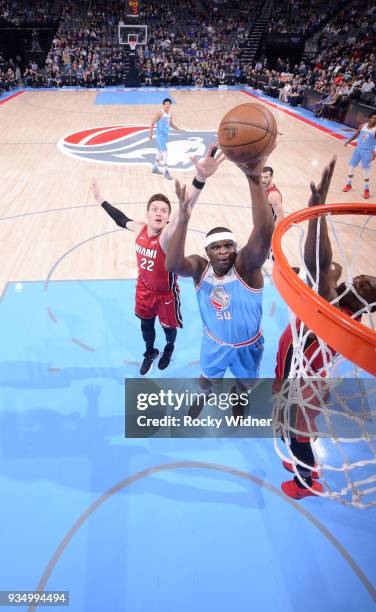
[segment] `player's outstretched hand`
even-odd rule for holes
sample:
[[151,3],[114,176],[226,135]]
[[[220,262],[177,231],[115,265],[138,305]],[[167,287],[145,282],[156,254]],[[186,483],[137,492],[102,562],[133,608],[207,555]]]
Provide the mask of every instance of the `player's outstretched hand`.
[[179,181],[175,179],[175,192],[178,198],[179,204],[179,220],[187,222],[190,219],[192,211],[191,196],[185,184],[181,185]]
[[316,186],[313,180],[310,184],[311,191],[311,195],[308,203],[308,207],[323,204],[325,203],[333,174],[337,158],[333,156],[329,164],[330,165],[325,166],[322,172],[320,183]]
[[217,143],[210,145],[207,150],[204,157],[200,160],[195,156],[190,156],[190,159],[194,165],[196,169],[196,176],[197,180],[204,182],[208,178],[215,173],[218,168],[223,162],[225,158],[224,154],[222,153],[217,154],[218,147]]
[[92,178],[92,182],[91,183],[90,188],[92,192],[94,197],[98,204],[102,204],[104,200],[101,195],[99,189],[97,182],[95,178]]

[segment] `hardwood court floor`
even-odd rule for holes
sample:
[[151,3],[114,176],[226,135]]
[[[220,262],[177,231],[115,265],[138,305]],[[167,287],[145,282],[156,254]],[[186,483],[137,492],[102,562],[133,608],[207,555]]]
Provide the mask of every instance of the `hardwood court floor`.
[[[152,193],[163,191],[176,204],[173,182],[152,174],[149,166],[108,165],[77,160],[62,154],[57,147],[57,142],[68,134],[90,128],[129,124],[148,125],[158,106],[154,104],[137,105],[95,104],[97,91],[27,91],[1,107],[1,128],[0,159],[2,170],[0,190],[1,212],[0,235],[1,260],[0,293],[8,281],[44,280],[57,261],[62,260],[53,275],[53,279],[133,278],[136,274],[132,235],[122,233],[96,204],[89,190],[91,178],[95,176],[106,199],[121,206],[131,218],[143,218],[146,201]],[[353,192],[342,194],[352,147],[344,148],[342,142],[280,110],[273,109],[281,135],[268,163],[275,169],[275,182],[282,192],[286,211],[294,211],[305,207],[309,194],[309,181],[319,179],[322,167],[336,153],[338,161],[329,196],[328,202],[348,202],[361,201],[362,179],[360,169],[356,175]],[[217,224],[229,226],[236,234],[241,245],[246,240],[252,225],[247,184],[241,172],[227,160],[203,190],[200,203],[192,218],[191,228],[202,232]],[[232,107],[252,100],[240,91],[172,91],[175,101],[173,113],[176,124],[189,130],[216,130],[223,115]],[[375,254],[373,231],[365,231],[357,269],[371,273]],[[337,224],[341,241],[349,250],[358,234],[359,219],[348,219]],[[187,251],[202,253],[201,233],[189,233]],[[290,238],[286,248],[296,264],[296,239]],[[176,177],[189,183],[194,174],[190,172],[174,172]],[[85,243],[69,257],[63,256],[80,243]],[[375,203],[375,193],[371,193],[371,202]],[[371,192],[375,189],[371,178]]]
[[[375,554],[375,508],[362,512],[322,499],[290,500],[280,491],[280,483],[288,477],[270,439],[213,438],[124,439],[124,378],[137,377],[144,348],[137,320],[133,315],[134,283],[100,279],[132,279],[136,275],[133,236],[119,229],[95,203],[88,189],[93,175],[97,178],[104,197],[134,218],[143,218],[146,201],[152,193],[163,191],[177,204],[172,183],[152,174],[148,166],[109,165],[80,161],[61,153],[56,144],[68,134],[90,128],[132,124],[148,124],[157,107],[153,105],[95,105],[97,92],[80,91],[26,92],[0,107],[1,212],[0,216],[1,292],[8,281],[14,281],[1,299],[0,383],[0,469],[2,542],[0,589],[70,589],[72,612],[125,611],[189,612],[204,603],[205,612],[254,609],[294,612],[304,600],[305,612],[373,611],[376,594],[371,580]],[[276,109],[275,113],[282,136],[270,160],[288,212],[306,206],[311,178],[318,181],[322,167],[336,152],[338,163],[328,201],[358,200],[362,181],[356,178],[354,193],[342,194],[350,154],[337,139]],[[235,166],[226,161],[203,191],[188,238],[188,251],[203,253],[202,232],[217,224],[230,226],[243,244],[252,228],[246,180]],[[176,124],[191,130],[216,130],[221,117],[231,107],[250,100],[240,92],[200,92],[170,91],[177,103],[173,108]],[[194,294],[188,281],[181,281],[185,326],[180,332],[175,360],[165,376],[198,377],[200,328]],[[287,310],[268,281],[264,294],[265,349],[261,375],[273,376],[277,341],[287,321]],[[374,268],[374,232],[366,231],[363,238],[360,266],[370,273]],[[359,222],[337,224],[343,241],[351,246]],[[286,245],[293,263],[296,258],[297,237]],[[329,465],[337,460],[323,444],[321,455]],[[190,183],[193,171],[173,173]],[[303,569],[300,561],[303,542],[306,561]],[[165,340],[158,325],[159,343]],[[94,282],[67,282],[95,278]],[[66,281],[44,284],[45,279]]]

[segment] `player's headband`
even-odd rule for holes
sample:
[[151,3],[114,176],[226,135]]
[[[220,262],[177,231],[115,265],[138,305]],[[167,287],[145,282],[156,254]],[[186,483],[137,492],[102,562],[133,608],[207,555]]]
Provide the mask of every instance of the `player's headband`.
[[225,231],[221,232],[215,233],[205,237],[204,243],[204,247],[206,248],[208,247],[215,242],[226,240],[229,241],[236,243],[236,239],[234,234],[232,232],[228,231]]

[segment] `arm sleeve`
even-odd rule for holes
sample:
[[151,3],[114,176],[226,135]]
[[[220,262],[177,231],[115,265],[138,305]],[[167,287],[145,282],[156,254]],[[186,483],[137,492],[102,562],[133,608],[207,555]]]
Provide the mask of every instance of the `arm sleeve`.
[[127,223],[133,220],[128,217],[124,214],[124,213],[113,206],[106,201],[104,201],[101,205],[104,210],[108,213],[118,226],[125,228],[127,228]]

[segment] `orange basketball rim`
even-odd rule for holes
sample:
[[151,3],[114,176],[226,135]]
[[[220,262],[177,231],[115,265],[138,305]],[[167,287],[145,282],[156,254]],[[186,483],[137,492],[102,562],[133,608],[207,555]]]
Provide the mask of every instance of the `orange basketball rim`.
[[277,289],[292,311],[313,331],[325,342],[340,354],[376,377],[376,332],[350,317],[325,300],[304,283],[291,268],[283,252],[281,244],[283,235],[295,224],[324,215],[336,215],[353,214],[367,216],[376,215],[376,204],[363,204],[328,204],[309,208],[293,213],[280,222],[273,235],[272,247],[275,260],[272,276]]

